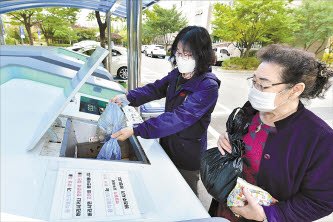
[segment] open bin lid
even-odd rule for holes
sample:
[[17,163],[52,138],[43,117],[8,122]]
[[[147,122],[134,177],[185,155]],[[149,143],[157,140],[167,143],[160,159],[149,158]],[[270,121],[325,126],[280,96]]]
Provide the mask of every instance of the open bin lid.
[[12,150],[16,150],[24,148],[28,150],[33,149],[42,137],[65,108],[89,77],[96,69],[102,61],[108,54],[108,50],[98,47],[88,60],[80,69],[66,87],[58,87],[35,81],[23,79],[13,79],[6,82],[1,85],[1,147]]
[[[74,70],[78,70],[82,65],[89,57],[89,56],[64,48],[59,47],[47,46],[34,46],[6,45],[1,47],[0,56],[8,56],[17,58],[18,56],[22,58],[28,57],[37,59],[41,61],[44,61],[51,64],[55,64],[60,66]],[[95,76],[105,79],[109,80],[113,80],[113,76],[106,70],[101,63],[97,69],[96,68]]]

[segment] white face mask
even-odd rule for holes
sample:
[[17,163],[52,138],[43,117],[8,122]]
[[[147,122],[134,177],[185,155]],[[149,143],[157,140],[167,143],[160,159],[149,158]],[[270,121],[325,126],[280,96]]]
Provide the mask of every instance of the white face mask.
[[194,71],[195,67],[196,64],[194,59],[190,58],[191,59],[185,59],[179,56],[176,56],[176,60],[178,69],[180,73],[192,73]]
[[286,90],[284,90],[278,93],[268,92],[263,92],[259,90],[254,87],[253,86],[250,90],[248,97],[248,99],[254,109],[255,109],[262,112],[270,112],[276,109],[278,107],[276,106],[275,105],[275,100],[276,96]]

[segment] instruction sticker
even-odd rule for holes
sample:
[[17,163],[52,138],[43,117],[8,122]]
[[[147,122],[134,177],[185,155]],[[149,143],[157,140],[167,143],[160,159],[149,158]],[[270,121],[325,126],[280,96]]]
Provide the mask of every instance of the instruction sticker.
[[58,178],[56,192],[62,192],[62,196],[54,195],[60,197],[55,199],[54,204],[60,203],[61,207],[54,206],[53,211],[60,211],[62,212],[53,214],[61,220],[74,219],[87,219],[91,218],[98,219],[108,218],[108,220],[117,219],[129,219],[141,217],[133,192],[129,179],[128,172],[124,171],[106,172],[105,171],[71,170],[61,169],[58,175]]

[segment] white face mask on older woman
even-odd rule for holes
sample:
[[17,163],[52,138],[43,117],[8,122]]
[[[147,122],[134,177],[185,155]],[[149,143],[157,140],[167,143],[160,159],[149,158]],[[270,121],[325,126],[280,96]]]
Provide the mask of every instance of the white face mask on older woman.
[[[248,99],[254,109],[255,109],[262,112],[270,112],[276,109],[277,107],[275,104],[275,100],[277,96],[278,95],[288,89],[281,90],[283,91],[277,93],[271,92],[263,92],[259,90],[254,87],[253,86],[250,90],[248,97]],[[286,103],[289,100],[287,99],[286,101],[281,104],[279,104],[279,106]]]

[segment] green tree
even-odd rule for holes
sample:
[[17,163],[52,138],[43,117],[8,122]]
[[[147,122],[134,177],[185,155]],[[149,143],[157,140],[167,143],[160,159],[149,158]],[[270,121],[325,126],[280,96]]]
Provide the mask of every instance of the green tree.
[[39,9],[20,10],[18,11],[7,13],[7,14],[11,20],[10,24],[13,25],[19,25],[23,24],[28,34],[29,41],[30,45],[33,45],[33,37],[31,28],[38,23],[37,18],[37,14],[41,12],[43,10],[39,8]]
[[69,42],[76,39],[74,35],[72,27],[76,23],[77,17],[78,9],[70,8],[48,8],[39,13],[37,17],[39,21],[39,26],[45,38],[48,45],[54,42],[55,38],[63,38]]
[[[98,11],[96,11],[88,14],[88,19],[92,21],[92,20],[96,19],[96,20],[98,24],[100,36],[100,41],[101,47],[106,48],[107,41],[106,34],[107,25],[106,16],[102,14]],[[111,15],[111,22],[118,21],[124,22],[126,21],[122,18],[114,16]],[[117,31],[117,32],[120,30],[115,30],[111,23],[111,32],[111,33]]]
[[128,41],[127,34],[127,29],[122,29],[124,30],[120,30],[119,34],[122,38],[121,41],[121,45],[125,47],[127,47],[127,39]]
[[151,27],[144,23],[142,25],[142,44],[143,44],[147,45],[151,43],[156,36],[155,32],[154,31]]
[[[96,19],[97,23],[98,23],[100,38],[100,43],[101,47],[106,48],[107,42],[106,33],[107,25],[106,16],[102,14],[98,11],[94,11],[96,12],[89,13],[88,18],[90,20]],[[122,18],[114,16],[111,15],[111,22],[112,24],[112,21],[120,21],[124,22],[125,20]],[[103,63],[106,67],[107,65],[107,59],[106,57],[103,61]],[[115,31],[114,27],[111,25],[111,33]],[[123,35],[122,37],[124,37]]]
[[7,34],[6,40],[6,44],[11,45],[15,45],[19,43],[20,43],[21,39],[19,33],[19,26],[10,25],[12,26],[8,26],[5,28],[6,36]]
[[297,20],[300,25],[300,29],[295,34],[297,40],[296,44],[298,43],[302,44],[302,45],[305,50],[309,50],[311,47],[315,47],[314,52],[317,55],[325,49],[324,45],[327,41],[329,37],[333,36],[333,5],[331,1],[327,0],[319,0],[315,1],[311,0],[303,0],[301,5],[295,12]]
[[288,9],[287,4],[291,1],[283,0],[235,0],[234,6],[230,6],[219,3],[214,5],[214,14],[215,18],[212,23],[213,25],[213,35],[220,38],[225,41],[237,42],[237,44],[241,52],[241,57],[248,57],[251,49],[255,43],[260,43],[263,45],[274,43],[284,43],[293,41],[293,32],[297,29],[297,25],[293,17],[291,9]]
[[72,41],[77,41],[78,37],[76,32],[70,27],[68,27],[64,29],[56,29],[53,37],[58,40],[58,42],[62,43],[66,42],[70,44],[72,44]]
[[158,5],[154,5],[152,10],[145,10],[145,21],[143,25],[144,29],[143,30],[143,39],[151,39],[152,36],[159,36],[163,37],[164,44],[166,49],[171,42],[170,34],[177,32],[181,29],[187,25],[187,21],[185,17],[182,16],[181,12],[177,12],[175,5],[170,9],[164,9]]
[[[100,35],[100,41],[101,47],[106,48],[106,42],[107,44],[106,37],[106,32],[107,24],[106,17],[101,15],[99,11],[95,11],[95,17],[97,21],[99,29]],[[102,62],[106,63],[106,59]]]
[[74,27],[74,29],[77,34],[77,41],[90,40],[96,40],[96,36],[98,32],[97,28],[93,28],[79,27]]

